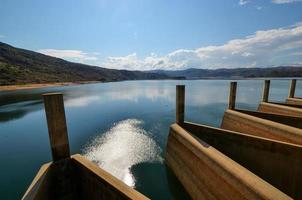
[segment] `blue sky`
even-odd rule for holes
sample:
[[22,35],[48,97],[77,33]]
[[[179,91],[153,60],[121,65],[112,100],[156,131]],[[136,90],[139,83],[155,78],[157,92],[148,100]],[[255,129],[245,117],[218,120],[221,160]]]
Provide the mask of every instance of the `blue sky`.
[[302,64],[302,1],[296,0],[202,0],[81,0],[54,0],[50,1],[34,0],[0,0],[0,41],[19,47],[66,59],[72,61],[112,68],[135,69],[145,70],[154,69],[182,69],[191,67],[202,68],[264,67],[291,64],[295,65]]

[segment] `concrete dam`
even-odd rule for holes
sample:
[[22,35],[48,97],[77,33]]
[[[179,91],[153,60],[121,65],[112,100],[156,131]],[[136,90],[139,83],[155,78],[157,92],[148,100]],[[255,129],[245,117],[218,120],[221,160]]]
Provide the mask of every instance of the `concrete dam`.
[[[192,199],[264,199],[268,200],[283,199],[302,199],[302,99],[294,95],[297,80],[293,79],[290,85],[288,98],[282,103],[269,101],[270,80],[264,80],[263,95],[257,111],[241,109],[236,107],[237,82],[231,82],[228,107],[225,111],[220,128],[185,121],[185,85],[176,85],[176,121],[170,126],[165,158],[165,163],[171,169]],[[130,199],[150,199],[145,196],[79,154],[70,155],[69,145],[63,98],[62,93],[51,93],[43,95],[52,155],[52,161],[42,165],[22,199]]]

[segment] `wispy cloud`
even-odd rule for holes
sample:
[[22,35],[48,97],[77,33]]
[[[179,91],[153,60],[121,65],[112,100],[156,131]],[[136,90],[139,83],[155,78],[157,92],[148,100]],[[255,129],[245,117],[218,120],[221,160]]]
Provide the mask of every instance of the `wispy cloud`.
[[98,53],[88,53],[78,50],[67,50],[49,49],[41,49],[37,51],[43,54],[59,58],[65,59],[71,61],[77,62],[88,63],[92,61],[97,61],[98,59]]
[[[286,4],[298,2],[302,2],[302,0],[271,0],[271,3],[276,4]],[[249,3],[251,3],[251,1],[249,0],[239,0],[238,4],[241,6],[245,5]],[[260,6],[257,6],[256,9],[258,10],[260,10],[264,7]]]
[[258,10],[262,10],[264,8],[261,6],[257,6],[256,9]]
[[144,58],[139,58],[136,53],[134,53],[121,57],[109,57],[101,64],[104,67],[119,69],[135,69],[140,70],[163,69],[183,69],[192,67],[201,68],[224,68],[247,67],[262,67],[287,64],[300,63],[302,62],[302,57],[298,55],[302,52],[302,24],[297,23],[297,25],[286,28],[281,28],[254,32],[255,34],[247,36],[244,38],[231,40],[222,45],[201,47],[197,49],[180,49],[163,56],[159,56],[154,53]]
[[5,38],[5,36],[0,34],[0,38]]
[[279,4],[284,4],[297,2],[301,2],[302,0],[272,0],[272,3]]
[[239,3],[239,5],[244,5],[250,2],[248,1],[250,0],[240,0]]

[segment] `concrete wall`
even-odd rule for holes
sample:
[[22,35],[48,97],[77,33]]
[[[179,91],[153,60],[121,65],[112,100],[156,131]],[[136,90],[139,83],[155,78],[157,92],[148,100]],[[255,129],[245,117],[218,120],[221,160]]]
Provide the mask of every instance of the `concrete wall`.
[[294,116],[298,117],[302,117],[302,110],[301,108],[297,108],[297,106],[281,104],[272,103],[262,102],[259,104],[258,111],[263,112],[279,114]]
[[89,199],[104,199],[109,200],[113,199],[130,200],[128,199],[141,200],[148,200],[148,198],[122,182],[83,157],[79,155],[73,155],[71,158],[43,165],[27,191],[23,197],[24,200],[62,199],[66,200]]
[[48,200],[55,199],[75,199],[75,200],[79,199],[77,194],[76,181],[76,175],[75,177],[72,164],[71,159],[65,159],[52,163],[48,163],[42,166],[32,183],[25,194],[22,199],[33,199],[37,200],[44,199]]
[[[302,129],[275,122],[270,120],[265,119],[253,116],[239,111],[241,110],[226,110],[224,114],[222,123],[221,128],[228,130],[236,131],[248,134],[262,137],[291,143],[295,144],[302,145]],[[273,119],[277,121],[277,118]]]
[[206,142],[195,137],[178,125],[174,123],[170,128],[170,130],[166,153],[166,163],[171,168],[193,199],[274,199],[290,199],[290,197],[286,195],[231,159]]
[[228,131],[221,129],[209,127],[191,123],[185,123],[184,125],[185,129],[192,133],[197,137],[220,151],[257,175],[292,197],[296,199],[302,199],[302,172],[301,168],[302,164],[302,146],[290,144],[272,140],[251,136],[232,131]]
[[134,189],[130,187],[121,181],[102,169],[97,166],[91,162],[79,155],[73,155],[72,158],[74,164],[75,170],[75,175],[78,176],[78,180],[79,196],[83,199],[122,199],[147,200],[149,199]]

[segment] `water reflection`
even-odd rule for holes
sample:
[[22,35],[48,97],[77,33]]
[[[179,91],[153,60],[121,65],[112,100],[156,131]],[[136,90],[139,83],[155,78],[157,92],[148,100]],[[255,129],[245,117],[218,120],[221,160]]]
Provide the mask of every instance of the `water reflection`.
[[[163,101],[168,105],[174,105],[175,101],[175,84],[186,84],[186,105],[200,107],[213,104],[226,104],[228,99],[229,85],[229,80],[197,80],[195,81],[139,81],[115,83],[106,83],[66,87],[59,87],[47,88],[23,91],[7,92],[0,92],[0,121],[7,121],[17,119],[23,117],[30,112],[43,108],[42,101],[42,94],[49,92],[60,92],[64,93],[65,106],[70,107],[86,107],[92,104],[103,103],[110,103],[116,101],[126,101],[134,103],[140,103],[140,101],[148,100],[149,102]],[[249,108],[256,109],[258,103],[260,102],[263,83],[263,80],[244,80],[238,81],[237,104],[253,104]],[[289,80],[273,80],[271,84],[270,99],[276,101],[284,101],[287,95],[287,91],[289,83]],[[301,96],[302,81],[298,82],[296,94]],[[10,111],[4,110],[8,107],[12,107]]]
[[[138,191],[142,192],[152,199],[187,199],[181,186],[161,161],[165,150],[168,134],[169,125],[175,121],[175,84],[186,84],[186,120],[219,127],[224,111],[227,106],[230,80],[210,80],[178,81],[172,80],[170,81],[137,81],[91,84],[75,86],[46,88],[22,91],[0,92],[0,162],[5,164],[1,165],[0,176],[0,199],[20,199],[42,163],[48,162],[51,158],[45,113],[43,109],[42,94],[50,92],[60,92],[64,93],[65,108],[68,127],[71,153],[79,153],[87,145],[85,155],[114,174],[129,185],[134,186]],[[263,80],[243,80],[238,82],[237,99],[237,107],[248,109],[256,109],[261,97]],[[271,83],[270,100],[284,101],[288,92],[289,80],[273,80]],[[302,81],[298,81],[296,95],[302,97]],[[90,138],[94,138],[89,144]]]
[[103,134],[95,138],[92,142],[88,144],[84,151],[84,156],[96,163],[102,168],[109,172],[133,188],[135,185],[135,179],[130,170],[132,166],[140,163],[147,162],[162,162],[163,158],[161,156],[161,149],[146,131],[139,126],[143,123],[141,120],[133,119],[129,119],[118,122],[114,125],[110,130]]
[[40,100],[37,100],[33,101],[28,101],[18,103],[11,105],[12,104],[8,105],[2,106],[0,110],[0,123],[18,119],[24,117],[27,113],[35,111],[41,109],[41,102]]

